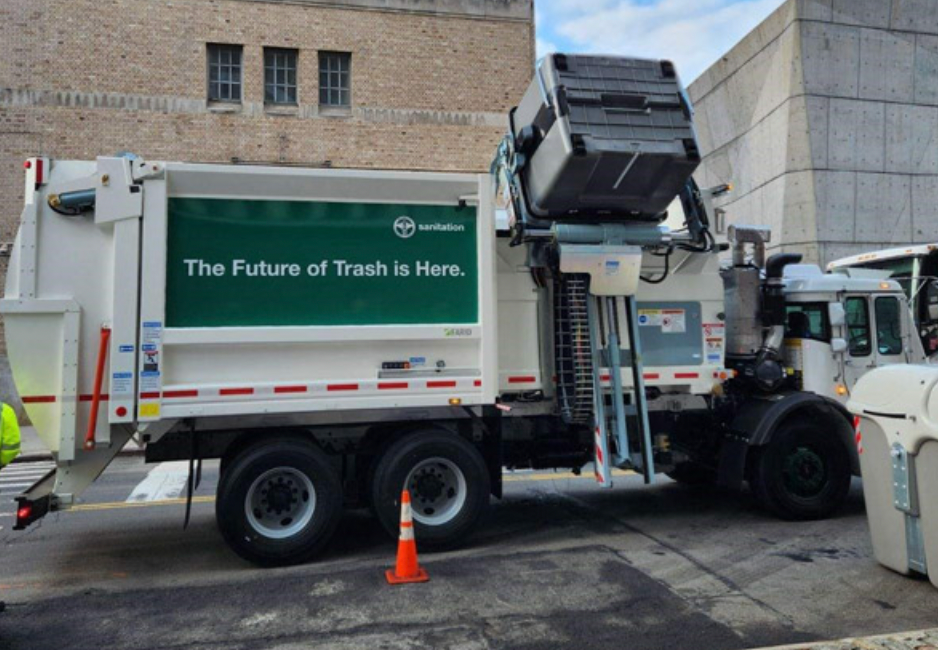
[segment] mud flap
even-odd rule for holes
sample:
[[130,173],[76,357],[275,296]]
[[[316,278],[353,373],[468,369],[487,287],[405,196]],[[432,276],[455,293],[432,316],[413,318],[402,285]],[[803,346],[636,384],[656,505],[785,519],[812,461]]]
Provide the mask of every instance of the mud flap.
[[733,438],[725,440],[721,448],[718,468],[717,485],[736,490],[741,489],[745,478],[746,459],[750,446],[747,440]]

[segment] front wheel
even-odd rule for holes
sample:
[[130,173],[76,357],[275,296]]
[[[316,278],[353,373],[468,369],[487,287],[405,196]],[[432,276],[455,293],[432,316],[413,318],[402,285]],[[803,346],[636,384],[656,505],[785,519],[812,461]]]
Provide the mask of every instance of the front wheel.
[[488,506],[490,489],[489,475],[484,459],[476,447],[456,434],[437,430],[414,433],[398,441],[387,449],[377,464],[372,481],[372,505],[377,516],[388,532],[395,536],[399,533],[400,497],[404,488],[410,491],[416,540],[423,548],[434,549],[449,548],[463,542],[484,514]]
[[767,446],[757,450],[750,478],[750,487],[760,505],[782,518],[792,520],[813,520],[827,518],[842,505],[849,490],[851,475],[850,459],[846,447],[832,427],[825,427],[823,422],[798,421],[782,425]]
[[342,495],[340,480],[325,454],[311,442],[300,439],[281,439],[248,448],[227,462],[217,489],[216,516],[219,527],[227,543],[243,558],[263,566],[276,566],[300,563],[310,559],[322,550],[332,537],[341,515]]

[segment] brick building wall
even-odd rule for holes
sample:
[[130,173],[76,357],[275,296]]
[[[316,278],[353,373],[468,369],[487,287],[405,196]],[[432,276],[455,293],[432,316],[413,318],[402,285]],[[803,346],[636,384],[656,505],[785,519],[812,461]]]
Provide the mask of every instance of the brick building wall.
[[[330,0],[324,2],[233,0],[6,0],[0,4],[0,197],[0,241],[11,241],[22,202],[22,160],[30,155],[85,159],[129,149],[148,158],[206,162],[246,161],[342,167],[469,171],[486,170],[505,125],[505,111],[517,102],[530,80],[534,58],[530,0],[484,0],[473,4],[444,0],[400,3],[409,9],[397,9],[393,0]],[[243,99],[239,107],[221,106],[207,102],[206,43],[227,43],[243,45]],[[318,51],[351,52],[351,108],[339,115],[326,115],[318,106]],[[298,49],[298,106],[272,107],[264,105],[264,46]]]

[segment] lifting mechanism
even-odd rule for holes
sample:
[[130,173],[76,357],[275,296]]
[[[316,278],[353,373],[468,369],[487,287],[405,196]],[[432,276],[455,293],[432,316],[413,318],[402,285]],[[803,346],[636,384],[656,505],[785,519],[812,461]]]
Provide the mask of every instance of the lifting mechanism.
[[[673,232],[656,221],[637,222],[623,221],[623,215],[600,214],[590,223],[583,223],[582,214],[576,223],[547,220],[532,215],[521,170],[528,158],[520,151],[513,122],[493,164],[493,174],[504,189],[514,245],[528,245],[530,267],[547,269],[554,279],[555,366],[559,405],[565,421],[572,424],[590,424],[594,433],[594,462],[596,482],[603,487],[612,487],[612,467],[641,471],[647,484],[653,482],[655,473],[653,447],[645,389],[637,296],[640,281],[658,283],[667,276],[667,260],[675,248],[702,253],[712,252],[714,245],[699,188],[690,178],[679,194],[687,220],[685,229]],[[645,252],[666,258],[665,274],[659,278],[644,278],[641,273]],[[631,368],[632,383],[629,389],[622,383],[622,367]],[[628,347],[623,349],[621,316],[624,315]]]
[[[528,264],[534,272],[553,278],[554,373],[557,378],[557,402],[565,423],[591,426],[594,436],[595,475],[599,484],[610,488],[612,466],[642,471],[646,484],[654,481],[654,453],[648,415],[636,295],[641,281],[657,284],[668,278],[671,255],[675,249],[708,254],[714,247],[700,191],[691,176],[700,161],[690,102],[671,62],[596,56],[555,54],[538,61],[535,78],[519,105],[509,112],[509,129],[491,168],[508,212],[513,244],[528,246]],[[663,224],[668,206],[679,198],[686,218],[685,228],[673,232]],[[642,263],[647,254],[664,258],[664,271],[656,278],[642,277]],[[632,382],[627,387],[622,377],[623,365],[631,368]],[[628,347],[623,351],[621,319],[625,319]]]

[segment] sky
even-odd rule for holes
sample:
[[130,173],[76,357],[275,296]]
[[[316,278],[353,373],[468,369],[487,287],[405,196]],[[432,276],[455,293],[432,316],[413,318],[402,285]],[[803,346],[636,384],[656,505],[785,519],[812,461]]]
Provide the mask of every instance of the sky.
[[573,53],[616,54],[648,58],[660,58],[673,60],[686,86],[782,4],[784,0],[534,0],[538,57],[554,51]]

